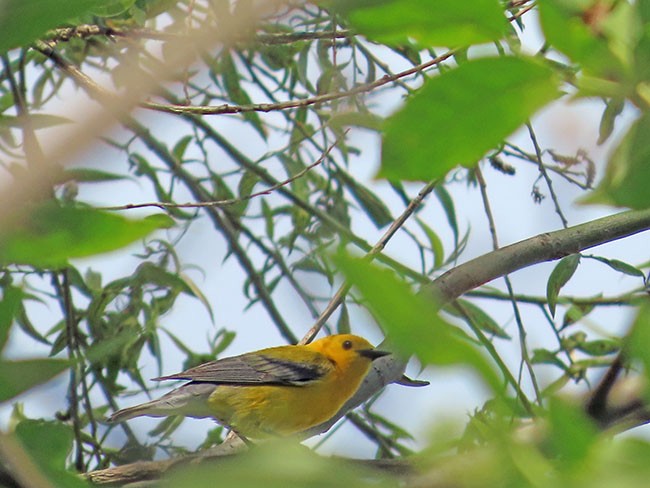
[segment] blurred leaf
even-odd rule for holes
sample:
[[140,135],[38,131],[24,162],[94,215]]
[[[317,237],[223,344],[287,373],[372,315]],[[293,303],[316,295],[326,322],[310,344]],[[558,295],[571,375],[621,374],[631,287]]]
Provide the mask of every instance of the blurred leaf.
[[626,351],[630,357],[639,359],[643,364],[645,377],[650,380],[650,347],[647,346],[650,344],[650,303],[644,302],[639,309],[626,341]]
[[[588,21],[590,17],[586,9],[587,4],[594,8],[603,7],[597,3],[560,0],[545,0],[539,7],[541,25],[547,40],[554,48],[560,51],[592,73],[604,76],[616,72],[620,72],[622,68],[620,62],[611,52],[607,37],[598,25],[589,25]],[[598,23],[602,18],[594,18]]]
[[[240,74],[237,69],[233,59],[230,53],[224,52],[221,58],[221,65],[220,65],[224,88],[228,96],[235,104],[242,105],[250,105],[252,101],[247,91],[243,89],[240,83]],[[267,135],[266,131],[266,127],[262,122],[258,113],[254,112],[244,112],[242,115],[244,119],[251,123],[262,138],[266,140]]]
[[560,464],[569,469],[578,468],[595,446],[597,439],[598,429],[587,417],[580,404],[575,405],[557,397],[551,399],[549,407],[550,437],[554,453],[558,458]]
[[565,313],[561,330],[569,326],[578,321],[583,317],[587,315],[595,308],[595,304],[572,304]]
[[602,356],[616,353],[620,350],[621,344],[620,340],[614,339],[599,339],[601,340],[584,341],[577,346],[577,349],[591,356]]
[[547,299],[550,312],[552,316],[554,316],[558,296],[561,289],[570,279],[576,270],[581,258],[580,254],[573,254],[560,260],[553,270],[549,278],[547,285]]
[[547,364],[554,365],[559,367],[563,370],[566,370],[566,366],[561,360],[557,358],[557,353],[548,350],[543,348],[537,348],[539,349],[534,349],[531,361],[532,364]]
[[174,223],[168,216],[161,214],[154,215],[141,219],[127,219],[119,215],[88,208],[61,207],[49,202],[37,207],[27,216],[10,228],[5,228],[0,236],[0,263],[28,264],[37,267],[58,267],[65,266],[68,259],[94,255],[118,249],[144,237],[156,230],[171,227]]
[[383,118],[369,112],[349,111],[351,112],[340,112],[333,115],[328,121],[328,125],[336,129],[341,130],[346,127],[351,126],[361,127],[375,131],[379,131],[382,127],[383,123]]
[[[29,114],[29,121],[33,129],[42,129],[73,122],[64,116],[45,114]],[[22,117],[16,116],[0,115],[0,127],[22,128],[25,122]]]
[[202,488],[214,488],[216,478],[220,486],[243,488],[263,487],[270,488],[304,487],[317,488],[338,488],[344,486],[363,488],[396,488],[400,485],[386,471],[379,476],[341,460],[319,456],[308,449],[294,442],[266,442],[253,449],[220,460],[218,464],[205,463],[178,469],[166,480],[159,483],[161,488],[183,487]]
[[131,7],[135,4],[136,0],[104,0],[103,4],[92,9],[93,13],[99,16],[110,17],[117,16],[127,11]]
[[28,359],[14,361],[0,360],[0,402],[6,401],[36,386],[46,382],[66,370],[69,366],[69,361],[58,359]]
[[180,272],[178,275],[180,279],[184,284],[186,288],[185,292],[197,298],[203,305],[206,310],[209,314],[212,321],[214,322],[214,313],[211,305],[208,299],[200,288],[186,273]]
[[463,364],[473,366],[488,385],[498,391],[500,381],[486,358],[467,340],[465,335],[461,330],[446,322],[438,314],[438,307],[433,303],[422,296],[414,294],[409,285],[397,278],[393,271],[380,268],[360,259],[355,259],[339,253],[335,258],[335,262],[349,281],[363,296],[392,343],[405,355],[416,354],[423,364],[436,364],[440,365]]
[[105,0],[41,0],[37,1],[15,0],[2,0],[2,14],[0,18],[0,30],[3,34],[0,38],[0,52],[5,52],[9,49],[28,44],[43,34],[49,29],[54,28],[72,18],[86,14],[93,8],[100,4]]
[[58,422],[50,422],[42,420],[28,420],[20,421],[16,427],[15,434],[34,461],[41,469],[53,486],[64,488],[78,488],[90,486],[87,482],[75,474],[66,470],[67,457],[72,449],[73,434],[72,427]]
[[625,106],[624,100],[622,99],[613,98],[606,101],[606,107],[601,118],[599,129],[599,135],[597,144],[602,144],[609,138],[613,131],[616,119],[622,112]]
[[90,182],[88,183],[118,181],[128,179],[130,178],[126,175],[122,175],[89,168],[71,168],[63,170],[61,176],[58,180],[61,183],[72,180],[80,182]]
[[428,180],[442,177],[452,168],[459,164],[468,165],[474,164],[530,118],[536,111],[558,96],[556,77],[551,69],[530,58],[500,57],[473,60],[427,81],[423,88],[410,98],[404,107],[387,120],[382,150],[382,164],[379,176],[389,179]]
[[603,204],[641,209],[650,208],[650,194],[647,183],[650,179],[650,146],[647,142],[650,138],[650,113],[644,113],[633,125],[611,155],[607,164],[606,173],[597,188],[591,193],[582,199],[582,203]]
[[366,0],[348,0],[335,2],[349,18],[352,25],[362,34],[373,40],[388,44],[405,44],[410,39],[414,39],[425,46],[445,46],[454,47],[493,41],[502,37],[506,34],[508,26],[501,7],[496,0],[474,0],[469,4],[452,0],[389,0],[370,2]]
[[337,323],[336,330],[338,334],[349,334],[351,331],[349,314],[347,304],[346,306],[345,302],[341,305],[340,314]]

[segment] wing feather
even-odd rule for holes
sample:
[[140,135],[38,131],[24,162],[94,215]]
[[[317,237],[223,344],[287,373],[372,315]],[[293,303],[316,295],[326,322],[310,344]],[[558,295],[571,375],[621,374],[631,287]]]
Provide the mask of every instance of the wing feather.
[[257,353],[250,353],[209,362],[176,374],[158,378],[154,380],[187,380],[195,382],[204,382],[216,384],[245,385],[303,385],[319,379],[334,367],[324,356],[318,353],[299,354],[297,359],[280,357],[270,349],[271,354]]

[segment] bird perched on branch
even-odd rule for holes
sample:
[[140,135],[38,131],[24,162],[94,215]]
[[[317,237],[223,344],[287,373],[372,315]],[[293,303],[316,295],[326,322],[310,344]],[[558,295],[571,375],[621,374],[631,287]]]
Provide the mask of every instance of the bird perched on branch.
[[350,334],[340,334],[326,337],[306,345],[279,346],[209,362],[176,374],[161,377],[154,380],[190,380],[186,384],[153,401],[120,410],[106,420],[110,423],[120,422],[139,416],[157,417],[179,415],[200,418],[211,417],[244,438],[257,439],[273,436],[288,436],[302,432],[331,419],[355,392],[370,369],[372,361],[389,353],[375,349],[366,339]]

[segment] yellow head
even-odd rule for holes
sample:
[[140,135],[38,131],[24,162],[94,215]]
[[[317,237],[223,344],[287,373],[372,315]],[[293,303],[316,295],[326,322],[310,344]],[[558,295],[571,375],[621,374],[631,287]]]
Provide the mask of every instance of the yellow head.
[[366,371],[370,366],[371,362],[375,359],[389,354],[388,352],[377,350],[368,341],[361,337],[350,334],[339,334],[326,337],[313,342],[306,347],[323,354],[339,371],[357,373],[361,370]]

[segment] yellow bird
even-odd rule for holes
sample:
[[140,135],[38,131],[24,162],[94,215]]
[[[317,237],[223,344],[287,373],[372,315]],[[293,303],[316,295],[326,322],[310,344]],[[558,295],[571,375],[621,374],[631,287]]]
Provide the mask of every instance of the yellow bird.
[[161,377],[154,380],[190,380],[186,384],[153,401],[116,411],[107,421],[111,423],[124,421],[139,416],[157,417],[179,415],[200,418],[210,417],[245,438],[259,439],[271,436],[288,436],[302,432],[331,419],[356,391],[369,370],[373,360],[390,353],[375,349],[366,339],[350,334],[331,335],[306,345],[293,345],[274,347],[205,363],[177,374]]

